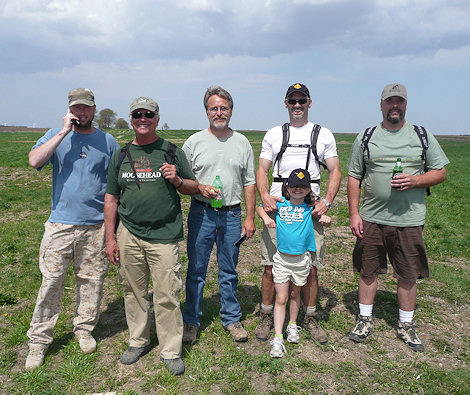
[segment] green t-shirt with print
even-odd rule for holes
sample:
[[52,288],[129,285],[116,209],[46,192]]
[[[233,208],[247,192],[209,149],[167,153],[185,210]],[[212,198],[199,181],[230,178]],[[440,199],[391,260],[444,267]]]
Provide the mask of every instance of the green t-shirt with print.
[[[183,240],[183,232],[182,215],[179,195],[175,187],[164,179],[159,169],[166,161],[164,156],[169,142],[159,137],[154,143],[140,146],[130,144],[130,153],[135,165],[136,172],[141,182],[140,189],[136,184],[129,160],[126,155],[117,174],[118,150],[113,156],[109,166],[106,192],[113,195],[120,195],[120,203],[118,209],[119,218],[124,226],[134,235],[146,241],[160,243],[169,243]],[[186,179],[196,179],[183,152],[178,146],[174,162],[178,175]]]
[[[364,131],[359,134],[353,143],[348,164],[348,175],[357,179],[361,179],[365,165],[366,171],[362,184],[363,188],[363,200],[359,211],[360,217],[367,221],[380,224],[402,227],[424,225],[426,210],[425,203],[425,188],[414,188],[403,191],[399,191],[391,187],[392,171],[398,157],[402,159],[403,172],[412,175],[424,174],[424,162],[421,158],[422,152],[422,145],[411,123],[406,122],[402,128],[396,131],[390,131],[382,127],[382,123],[377,126],[368,144],[370,156],[362,152],[361,143]],[[426,153],[426,166],[428,170],[436,170],[442,168],[450,162],[434,136],[428,132],[429,147]]]

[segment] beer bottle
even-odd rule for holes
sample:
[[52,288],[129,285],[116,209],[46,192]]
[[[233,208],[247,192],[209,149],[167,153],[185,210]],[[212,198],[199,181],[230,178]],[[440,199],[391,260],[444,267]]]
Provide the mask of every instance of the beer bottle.
[[223,185],[219,175],[217,175],[212,185],[215,188],[219,190],[219,194],[218,194],[217,198],[212,198],[211,201],[211,206],[214,208],[218,208],[222,207],[223,203],[222,198],[222,191]]

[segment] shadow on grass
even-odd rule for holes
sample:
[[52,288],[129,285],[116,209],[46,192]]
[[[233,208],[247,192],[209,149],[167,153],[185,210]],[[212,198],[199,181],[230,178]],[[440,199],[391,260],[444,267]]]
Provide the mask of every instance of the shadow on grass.
[[318,310],[318,316],[320,320],[328,321],[330,316],[331,311],[338,303],[338,298],[334,292],[327,288],[320,286],[319,288],[317,306],[319,303],[322,304],[322,299],[326,299],[325,307]]
[[[383,319],[386,323],[392,327],[395,327],[398,320],[398,302],[396,293],[388,291],[378,290],[374,299],[373,316],[379,319]],[[359,314],[358,303],[358,291],[352,291],[343,295],[344,304],[354,317]]]

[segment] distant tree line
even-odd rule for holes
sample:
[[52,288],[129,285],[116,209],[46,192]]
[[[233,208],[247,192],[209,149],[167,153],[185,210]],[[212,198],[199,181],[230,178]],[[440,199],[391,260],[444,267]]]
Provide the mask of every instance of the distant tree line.
[[[98,125],[99,129],[103,130],[112,129],[129,129],[129,124],[125,119],[121,118],[117,118],[117,114],[112,109],[107,108],[100,110],[97,117],[95,118]],[[170,129],[169,125],[165,122],[162,127],[163,130],[167,130]]]

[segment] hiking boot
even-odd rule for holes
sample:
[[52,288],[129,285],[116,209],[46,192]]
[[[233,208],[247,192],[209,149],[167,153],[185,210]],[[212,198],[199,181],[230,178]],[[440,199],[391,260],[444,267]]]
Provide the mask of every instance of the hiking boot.
[[169,359],[165,359],[161,356],[161,361],[165,363],[169,371],[172,375],[180,375],[184,373],[185,371],[185,366],[181,358]]
[[350,333],[349,335],[349,339],[355,342],[359,343],[364,341],[368,337],[371,332],[373,328],[373,316],[366,316],[358,315],[356,325]]
[[301,328],[302,327],[295,325],[297,324],[291,323],[293,324],[289,324],[286,329],[287,337],[287,341],[291,343],[299,343],[300,338],[299,331]]
[[282,358],[286,352],[283,339],[279,337],[276,336],[270,343],[272,347],[270,352],[270,356],[274,358]]
[[261,309],[260,312],[260,316],[258,325],[255,330],[255,335],[258,340],[265,341],[269,339],[270,335],[270,331],[273,327],[273,311],[268,312]]
[[407,346],[411,348],[413,351],[420,352],[424,352],[424,346],[416,333],[414,326],[414,322],[398,322],[397,334],[399,338],[403,340]]
[[90,332],[79,332],[81,333],[75,335],[76,340],[78,340],[80,348],[84,354],[89,354],[95,352],[97,348],[97,344],[95,339],[93,337]]
[[134,347],[130,346],[123,354],[121,359],[121,363],[126,365],[130,365],[135,363],[136,362],[143,356],[148,353],[151,349],[151,345],[149,343],[149,345],[142,347]]
[[46,353],[49,346],[42,344],[29,344],[29,353],[26,359],[25,368],[28,372],[36,369],[42,365]]
[[319,326],[317,321],[314,315],[305,315],[304,317],[303,326],[309,333],[312,339],[316,341],[320,344],[322,345],[326,345],[328,343],[328,339],[326,334],[324,330],[320,327]]
[[182,340],[184,344],[188,344],[192,345],[192,344],[196,343],[197,339],[198,326],[196,324],[186,323],[185,323],[183,327],[183,336]]
[[246,342],[248,339],[248,334],[246,330],[245,330],[240,322],[236,322],[231,324],[223,328],[227,331],[230,332],[230,333],[232,337],[235,342]]

